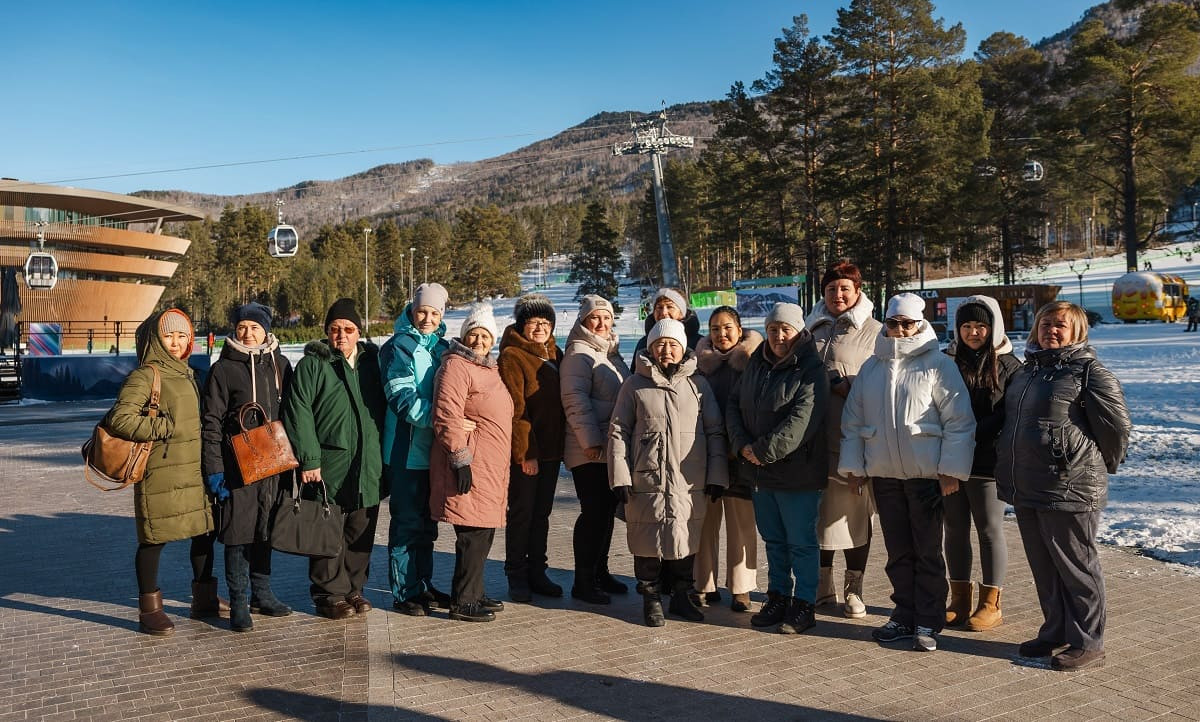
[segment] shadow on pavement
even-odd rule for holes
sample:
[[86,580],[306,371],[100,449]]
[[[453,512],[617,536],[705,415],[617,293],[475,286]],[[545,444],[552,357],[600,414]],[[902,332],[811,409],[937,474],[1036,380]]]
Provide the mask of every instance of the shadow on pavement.
[[446,678],[508,686],[594,714],[621,720],[647,720],[696,714],[708,719],[793,719],[868,720],[874,718],[715,692],[673,685],[570,670],[523,674],[480,662],[427,655],[395,655],[397,666]]

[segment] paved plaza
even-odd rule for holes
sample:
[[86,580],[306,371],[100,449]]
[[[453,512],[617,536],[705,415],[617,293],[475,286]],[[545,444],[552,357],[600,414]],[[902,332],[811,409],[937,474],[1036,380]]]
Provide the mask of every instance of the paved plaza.
[[[381,516],[367,595],[377,609],[343,622],[314,617],[303,559],[275,554],[274,588],[297,612],[286,618],[256,617],[253,633],[232,634],[223,620],[188,620],[190,573],[186,541],[166,546],[160,578],[166,609],[178,625],[174,636],[159,639],[138,633],[133,557],[136,545],[130,491],[101,493],[83,481],[79,446],[108,404],[80,403],[0,408],[0,720],[250,720],[749,719],[1039,720],[1140,719],[1200,720],[1200,574],[1106,546],[1102,551],[1109,605],[1106,667],[1071,674],[1049,671],[1047,663],[1018,658],[1015,646],[1034,635],[1041,619],[1014,521],[1007,524],[1010,558],[1002,627],[986,635],[948,630],[933,655],[879,646],[869,636],[889,612],[880,537],[866,575],[867,618],[856,621],[821,612],[816,629],[797,637],[751,629],[749,615],[730,612],[725,589],[722,605],[705,608],[705,623],[688,623],[671,617],[660,630],[642,626],[640,598],[632,593],[603,608],[567,599],[535,598],[534,605],[509,604],[490,625],[449,621],[443,612],[416,619],[392,612],[386,577],[386,506]],[[571,581],[571,530],[578,507],[568,475],[563,476],[551,525],[551,577],[568,589]],[[453,563],[453,532],[443,524],[435,558],[436,584],[447,591]],[[502,532],[496,536],[487,570],[488,592],[506,601]],[[619,521],[611,563],[613,572],[632,585],[632,563]]]

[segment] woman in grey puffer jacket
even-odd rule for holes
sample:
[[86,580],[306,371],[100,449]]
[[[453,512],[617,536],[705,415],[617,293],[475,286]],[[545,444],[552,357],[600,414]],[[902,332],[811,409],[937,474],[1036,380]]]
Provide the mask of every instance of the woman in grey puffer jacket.
[[564,454],[565,463],[572,473],[580,507],[573,534],[575,573],[571,596],[593,604],[611,603],[610,593],[625,594],[628,588],[608,572],[608,556],[613,532],[616,501],[608,485],[608,470],[605,458],[609,420],[623,381],[631,374],[619,351],[619,338],[613,331],[614,308],[609,300],[590,294],[581,299],[578,317],[569,334],[560,369],[562,404],[567,419]]
[[1013,505],[1045,620],[1036,638],[1020,645],[1022,657],[1052,657],[1052,669],[1075,670],[1103,663],[1103,637],[1106,615],[1104,584],[1095,540],[1101,511],[1107,502],[1108,473],[1114,473],[1125,456],[1131,425],[1120,382],[1097,359],[1088,342],[1087,312],[1072,303],[1059,301],[1044,305],[1034,318],[1034,334],[1026,348],[1026,364],[1014,377],[1005,396],[1005,423],[997,444],[996,474],[999,497]]

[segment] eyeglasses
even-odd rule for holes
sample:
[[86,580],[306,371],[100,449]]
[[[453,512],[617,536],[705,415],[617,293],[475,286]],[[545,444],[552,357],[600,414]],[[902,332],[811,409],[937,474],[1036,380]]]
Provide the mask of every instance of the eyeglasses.
[[917,327],[920,322],[919,320],[889,318],[885,320],[886,327],[894,330],[899,328],[905,331],[910,331]]
[[531,326],[535,328],[552,328],[553,324],[547,320],[537,319],[530,319],[525,322],[525,326]]

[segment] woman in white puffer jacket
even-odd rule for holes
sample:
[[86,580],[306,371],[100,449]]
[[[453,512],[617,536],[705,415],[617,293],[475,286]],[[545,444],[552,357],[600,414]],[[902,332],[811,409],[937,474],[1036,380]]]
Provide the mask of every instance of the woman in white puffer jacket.
[[888,623],[874,631],[873,637],[881,643],[913,638],[913,648],[927,652],[936,649],[936,635],[944,627],[947,590],[942,543],[943,515],[940,496],[958,492],[959,481],[969,479],[973,461],[975,422],[968,391],[952,358],[942,353],[930,324],[923,319],[924,300],[912,293],[902,293],[889,300],[884,330],[877,339],[873,355],[861,367],[843,409],[841,450],[838,472],[852,478],[871,476],[888,559],[885,570],[893,587],[894,610]]

